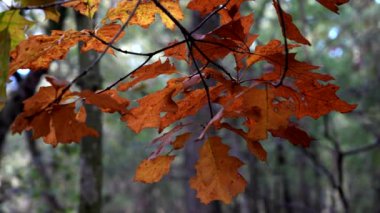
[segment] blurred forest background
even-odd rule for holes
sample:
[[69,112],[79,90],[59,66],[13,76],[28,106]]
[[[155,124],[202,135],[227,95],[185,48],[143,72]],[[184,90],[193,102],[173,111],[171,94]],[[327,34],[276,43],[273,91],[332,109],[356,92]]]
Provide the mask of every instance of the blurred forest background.
[[[185,151],[179,152],[169,175],[159,183],[147,185],[133,182],[133,176],[138,163],[152,152],[149,143],[158,135],[155,131],[145,130],[139,135],[132,133],[116,115],[102,115],[103,133],[102,141],[103,147],[103,212],[310,212],[380,212],[380,95],[379,91],[380,73],[380,16],[380,0],[353,1],[341,7],[339,16],[330,12],[313,1],[287,1],[285,9],[292,14],[295,22],[311,42],[313,47],[299,49],[298,58],[321,66],[321,71],[335,76],[336,84],[340,86],[339,96],[350,103],[357,103],[359,107],[351,114],[333,113],[319,120],[305,119],[301,124],[315,139],[310,148],[304,150],[274,138],[267,139],[270,143],[262,142],[269,154],[268,162],[260,162],[248,153],[242,139],[227,132],[221,133],[224,141],[232,146],[232,153],[247,162],[241,171],[249,183],[247,190],[237,197],[230,206],[215,202],[208,206],[201,205],[187,182],[194,172],[193,165],[197,158],[199,144],[187,143]],[[53,212],[60,208],[63,212],[76,212],[79,204],[79,165],[80,146],[76,144],[67,145],[54,148],[40,141],[32,141],[29,135],[12,135],[8,133],[9,125],[20,105],[20,100],[33,92],[36,85],[45,85],[44,80],[39,81],[41,74],[33,75],[24,70],[19,72],[20,82],[15,81],[7,87],[10,99],[0,118],[0,212]],[[163,28],[162,24],[155,24],[147,30],[134,26],[128,28],[125,37],[118,45],[137,52],[153,50],[163,46],[178,36],[171,31]],[[274,38],[281,39],[281,30],[270,0],[257,0],[246,4],[240,9],[246,14],[254,10],[255,24],[251,31],[260,34],[257,44],[263,44]],[[104,85],[109,85],[141,62],[141,58],[117,54],[116,57],[108,56],[102,60],[100,70]],[[39,21],[38,25],[29,30],[29,34],[40,34],[53,29],[75,29],[78,21],[72,11],[61,10],[61,21],[57,23],[45,23],[42,11],[24,11],[28,17]],[[72,79],[78,72],[78,49],[72,49],[68,60],[54,63],[48,73],[64,79]],[[165,86],[165,78],[161,77],[148,84],[141,84],[128,95],[132,100]],[[199,22],[198,15],[185,10],[187,18],[184,22],[189,27]],[[118,1],[104,1],[98,17],[102,17],[107,9]],[[234,66],[228,56],[222,63],[226,66]],[[187,68],[180,63],[175,62],[185,73]],[[202,116],[191,118],[201,122]]]

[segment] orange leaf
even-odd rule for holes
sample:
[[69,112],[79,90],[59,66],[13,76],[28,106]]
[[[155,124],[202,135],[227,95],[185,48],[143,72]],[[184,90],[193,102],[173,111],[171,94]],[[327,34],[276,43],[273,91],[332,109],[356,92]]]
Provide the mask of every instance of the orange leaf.
[[[186,45],[183,43],[184,44],[180,44],[172,48],[168,49],[164,51],[165,55],[165,56],[170,57],[177,58],[175,59],[182,60],[186,60],[188,58],[187,55]],[[177,43],[176,39],[174,42],[169,43],[168,47],[169,46],[172,45],[176,43]]]
[[[249,66],[261,60],[264,60],[271,56],[277,55],[284,52],[284,47],[279,40],[271,40],[268,44],[264,45],[258,45],[255,49],[254,54],[247,58],[247,62],[248,66]],[[289,49],[300,46],[299,45],[295,44],[288,44],[288,48],[291,48]]]
[[85,99],[86,104],[91,104],[95,105],[100,108],[103,112],[113,113],[117,111],[121,114],[125,114],[127,111],[126,107],[127,108],[129,104],[128,100],[119,96],[117,91],[113,89],[109,90],[108,90],[101,93],[95,93],[91,91],[87,90],[78,93],[78,95]]
[[[121,29],[121,25],[117,24],[109,24],[103,26],[99,29],[95,31],[95,35],[103,40],[107,42],[111,42],[114,37],[119,31]],[[106,46],[96,38],[92,38],[85,42],[81,49],[82,53],[90,50],[94,50],[98,52],[102,52],[105,50]],[[122,32],[117,38],[114,42],[114,43],[121,39],[125,34],[125,32]],[[107,51],[107,53],[112,54],[115,52],[110,48]]]
[[118,86],[118,90],[123,91],[125,91],[142,81],[154,78],[162,74],[172,74],[177,73],[175,66],[174,66],[167,60],[163,63],[159,60],[154,63],[145,66],[140,69],[132,74],[131,76],[133,80],[128,82],[122,83]]
[[87,127],[85,122],[86,116],[85,108],[81,107],[77,113],[75,103],[68,103],[75,95],[69,91],[64,94],[58,103],[56,99],[58,95],[62,92],[64,85],[54,84],[58,81],[52,78],[47,78],[52,82],[54,86],[46,87],[41,87],[40,89],[35,95],[24,101],[24,111],[17,116],[11,127],[13,133],[20,133],[24,130],[33,130],[33,139],[43,137],[45,143],[55,146],[59,143],[64,143],[77,142],[86,136],[92,136],[96,137],[100,135],[93,129]]
[[227,129],[237,134],[243,138],[244,138],[247,144],[248,149],[251,153],[252,154],[260,160],[262,161],[266,161],[267,157],[267,153],[260,143],[257,141],[252,140],[254,139],[249,138],[248,134],[245,132],[243,130],[232,127],[230,124],[226,123],[222,123],[221,126],[222,127]]
[[292,109],[283,102],[275,102],[276,96],[274,96],[273,90],[269,88],[264,90],[253,88],[248,90],[248,91],[240,97],[242,97],[241,113],[245,115],[247,119],[245,125],[249,128],[248,135],[249,138],[254,141],[259,141],[267,138],[267,134],[268,130],[274,130],[282,128],[288,125],[289,121],[289,118],[293,112]]
[[169,171],[171,162],[174,160],[175,156],[159,156],[155,158],[143,160],[138,167],[134,178],[134,181],[145,183],[152,183],[160,181],[164,175],[166,175]]
[[[193,10],[200,12],[201,16],[204,16],[210,13],[218,7],[227,2],[224,0],[210,0],[206,1],[202,0],[192,0],[188,3],[187,8]],[[246,0],[231,0],[226,6],[227,9],[230,15],[239,11],[240,9],[240,5]]]
[[160,154],[164,147],[172,143],[173,142],[172,137],[173,139],[174,134],[181,130],[182,128],[186,126],[187,125],[179,124],[161,136],[154,139],[151,143],[152,144],[160,143],[159,144],[157,148],[150,156],[150,158],[154,158],[158,156]]
[[63,6],[67,7],[71,7],[82,14],[87,16],[91,18],[93,17],[95,13],[98,9],[100,2],[100,0],[75,0],[63,4]]
[[28,39],[21,42],[11,53],[11,59],[10,69],[8,75],[9,76],[13,75],[16,71],[18,69],[26,68],[35,71],[43,70],[44,69],[48,69],[51,62],[55,60],[60,60],[65,58],[70,48],[75,45],[80,41],[85,41],[89,39],[88,33],[84,32],[79,32],[72,30],[66,31],[52,31],[52,34],[50,36],[44,35],[38,35],[29,37]]
[[295,114],[298,119],[307,116],[313,117],[314,119],[318,119],[319,117],[327,114],[332,111],[338,111],[344,113],[350,112],[356,108],[356,104],[349,104],[339,98],[336,94],[336,92],[339,88],[338,86],[331,84],[323,85],[317,81],[312,83],[300,81],[296,83],[298,90],[289,87],[285,87],[278,88],[275,92],[276,95],[286,98],[289,106],[295,110]]
[[292,20],[292,16],[284,11],[281,12],[278,3],[275,1],[273,1],[273,4],[276,9],[276,10],[278,17],[279,22],[282,26],[282,19],[280,18],[282,14],[284,25],[286,25],[281,27],[284,29],[285,29],[285,34],[286,38],[290,39],[299,43],[307,45],[311,45],[309,41],[303,36]]
[[[88,128],[84,122],[80,118],[84,116],[80,115],[78,116],[75,112],[75,104],[74,103],[70,104],[62,105],[55,104],[48,108],[44,109],[40,112],[32,116],[27,116],[31,112],[24,112],[18,115],[18,116],[12,125],[12,133],[19,132],[19,133],[23,130],[33,130],[33,138],[35,139],[43,136],[44,142],[50,144],[55,147],[59,143],[64,143],[79,142],[83,137],[88,136],[98,137],[99,135],[94,129]],[[85,112],[82,108],[81,113]]]
[[[160,15],[162,21],[167,28],[173,30],[175,26],[168,16],[157,7],[155,5],[153,1],[142,1],[138,7],[135,14],[131,19],[129,23],[131,25],[138,25],[145,28],[149,27],[155,20],[156,13]],[[104,22],[108,20],[112,22],[119,20],[124,23],[129,17],[135,7],[137,0],[121,0],[115,8],[111,8],[107,13],[103,21]],[[181,9],[178,0],[160,0],[160,4],[161,4],[178,20],[182,20],[184,17]]]
[[[173,123],[179,120],[188,116],[193,115],[199,111],[206,103],[207,105],[207,97],[206,93],[204,89],[196,89],[196,90],[186,93],[185,92],[185,97],[177,102],[178,109],[175,111],[171,111],[166,114],[160,121],[160,131],[161,131],[168,126]],[[215,86],[210,88],[210,91],[211,101],[215,100],[218,96],[224,89],[223,85],[219,84]]]
[[191,132],[188,132],[184,133],[176,137],[175,141],[174,141],[171,143],[173,147],[173,149],[178,150],[183,148],[185,144],[188,140],[192,134]]
[[[64,143],[79,142],[82,138],[86,136],[99,137],[99,134],[94,129],[87,127],[86,122],[78,120],[78,117],[82,117],[75,114],[75,104],[70,104],[68,105],[55,105],[50,113],[51,114],[50,123],[50,133],[44,137],[44,141],[49,144],[55,146],[59,143]],[[39,127],[34,126],[35,129]]]
[[220,200],[227,204],[231,202],[233,197],[242,192],[243,192],[247,184],[244,178],[239,174],[238,170],[243,164],[238,158],[230,156],[228,154],[229,147],[221,142],[221,138],[217,137],[211,137],[202,145],[200,152],[200,158],[196,164],[196,176],[191,178],[190,182],[190,186],[197,191],[197,197],[200,198],[201,202],[207,204],[212,201],[216,200]]
[[160,126],[161,121],[160,112],[176,113],[178,108],[177,104],[171,98],[181,90],[182,90],[182,86],[181,82],[176,82],[176,79],[171,79],[165,88],[154,93],[152,93],[138,100],[139,106],[130,110],[130,113],[125,114],[122,118],[122,120],[127,122],[127,124],[134,132],[138,133],[144,128],[156,128]]
[[247,145],[249,152],[258,158],[258,159],[262,161],[266,161],[267,159],[267,153],[260,143],[257,141],[247,141]]

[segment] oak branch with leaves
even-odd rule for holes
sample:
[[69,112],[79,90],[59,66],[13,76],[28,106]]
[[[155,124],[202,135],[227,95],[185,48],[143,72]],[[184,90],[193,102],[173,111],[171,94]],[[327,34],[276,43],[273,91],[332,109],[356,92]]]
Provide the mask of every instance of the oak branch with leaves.
[[[13,134],[32,129],[34,139],[43,138],[44,142],[55,146],[79,141],[86,136],[99,137],[98,133],[86,125],[86,112],[83,104],[93,105],[106,113],[118,113],[122,121],[137,134],[144,128],[156,128],[159,133],[166,132],[152,142],[157,148],[137,169],[135,180],[146,183],[158,182],[170,169],[170,165],[175,158],[174,153],[183,149],[186,143],[194,142],[203,143],[198,161],[195,166],[196,174],[190,181],[190,186],[197,191],[197,196],[204,204],[217,199],[229,204],[235,196],[245,190],[247,182],[237,170],[244,164],[241,160],[228,154],[229,146],[223,143],[221,138],[208,132],[211,128],[217,130],[226,129],[240,136],[246,141],[248,150],[260,160],[266,160],[267,154],[260,142],[270,135],[285,139],[297,146],[308,147],[313,139],[293,121],[309,116],[316,119],[333,111],[345,113],[353,110],[356,106],[345,102],[336,95],[339,86],[330,83],[332,76],[316,72],[318,67],[296,59],[295,49],[302,45],[311,45],[293,22],[292,16],[283,9],[281,0],[273,0],[273,12],[277,14],[282,37],[251,49],[259,35],[250,33],[254,22],[254,12],[243,17],[239,12],[244,0],[191,0],[186,7],[200,14],[203,19],[194,29],[187,29],[182,23],[186,18],[179,0],[121,0],[102,17],[97,29],[53,31],[48,35],[32,35],[25,40],[23,31],[33,23],[22,16],[20,10],[44,9],[46,18],[57,20],[57,7],[69,7],[91,19],[97,11],[101,0],[71,0],[63,1],[19,0],[17,5],[10,6],[0,14],[1,99],[4,103],[6,82],[17,70],[27,68],[33,71],[46,70],[53,61],[65,59],[69,50],[81,41],[83,45],[81,51],[96,51],[100,54],[87,69],[81,70],[77,77],[69,82],[47,77],[52,86],[40,88],[36,94],[24,102],[24,109],[11,126]],[[88,73],[107,54],[112,54],[116,51],[128,55],[140,56],[146,60],[135,69],[125,71],[125,75],[100,91],[71,91],[71,87]],[[116,43],[124,36],[125,29],[132,25],[138,25],[146,31],[159,15],[165,27],[182,35],[182,40],[174,40],[164,47],[151,52],[136,52],[119,48]],[[183,77],[173,77],[168,80],[165,88],[142,97],[133,104],[121,95],[142,82],[159,76],[180,73],[173,64],[173,60],[185,61],[189,67],[190,73],[181,72]],[[208,108],[210,118],[207,124],[191,124],[184,122],[187,117],[198,113],[204,107]],[[332,12],[338,13],[338,6],[349,0],[316,0]],[[254,79],[246,78],[253,72],[262,72],[252,68],[258,62],[269,63],[270,69]],[[213,16],[219,17],[218,26],[204,34],[198,33]],[[231,54],[236,62],[233,70],[221,65],[220,60]],[[232,124],[233,119],[244,120],[244,130]],[[194,125],[198,131],[186,132],[187,125]],[[154,56],[160,56],[159,60],[153,62]],[[170,153],[162,153],[169,147]]]

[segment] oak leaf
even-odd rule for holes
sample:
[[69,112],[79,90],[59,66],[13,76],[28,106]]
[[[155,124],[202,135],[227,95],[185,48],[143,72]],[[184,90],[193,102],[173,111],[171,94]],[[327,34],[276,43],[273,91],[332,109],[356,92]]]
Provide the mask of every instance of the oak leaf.
[[[102,26],[102,27],[95,31],[95,35],[106,42],[111,42],[112,40],[115,36],[121,29],[121,25],[112,23],[114,24],[110,24]],[[82,53],[90,50],[94,50],[101,53],[105,50],[106,46],[96,38],[92,38],[87,41],[84,44],[81,49]],[[124,30],[114,41],[115,42],[119,41],[125,34]],[[113,54],[114,52],[113,50],[109,48],[106,53]]]
[[324,85],[318,82],[309,83],[300,81],[296,83],[297,89],[283,86],[275,91],[276,95],[287,99],[288,106],[294,109],[296,117],[299,119],[308,116],[317,119],[322,116],[327,114],[332,111],[337,111],[343,113],[350,112],[356,108],[356,104],[349,104],[338,97],[336,93],[339,88],[338,86],[331,84]]
[[166,175],[169,171],[171,162],[174,160],[175,156],[159,156],[155,158],[143,160],[138,167],[134,178],[134,181],[145,183],[152,183],[160,181],[164,175]]
[[[42,136],[45,142],[55,147],[58,143],[65,143],[78,142],[82,137],[89,136],[96,137],[100,135],[93,129],[88,127],[85,122],[86,116],[86,112],[82,106],[78,111],[72,99],[77,96],[69,91],[62,95],[61,94],[64,90],[64,86],[55,85],[48,87],[41,87],[37,93],[28,99],[24,101],[24,109],[22,113],[17,116],[11,128],[13,133],[20,133],[24,130],[33,130],[33,140]],[[60,101],[56,98],[61,95]],[[55,81],[50,81],[54,83]]]
[[230,156],[228,154],[229,147],[221,142],[221,138],[217,137],[212,137],[205,141],[200,150],[200,157],[196,164],[196,175],[190,179],[190,186],[197,191],[197,197],[200,198],[201,202],[207,204],[212,201],[216,200],[220,200],[227,204],[231,202],[233,197],[242,192],[243,192],[247,184],[244,178],[239,174],[238,170],[243,164],[238,158]]
[[[302,44],[309,45],[311,45],[309,41],[302,35],[300,31],[293,22],[292,17],[292,16],[281,9],[276,1],[273,1],[273,4],[276,10],[278,17],[279,22],[284,32],[285,30],[285,37],[292,40]],[[284,21],[284,26],[282,26],[283,24]],[[281,17],[282,15],[282,19]]]
[[188,141],[192,134],[191,132],[187,132],[177,136],[176,138],[171,144],[173,148],[173,149],[177,150],[181,149],[186,145],[184,144]]
[[100,0],[75,0],[63,4],[63,6],[67,7],[71,7],[75,10],[88,17],[93,18],[93,17],[96,11],[97,12],[100,2]]
[[[174,29],[175,25],[165,13],[155,5],[153,1],[142,1],[138,7],[135,14],[131,19],[129,23],[131,25],[138,25],[145,28],[149,27],[155,20],[155,15],[158,14],[160,15],[162,21],[166,27],[172,30]],[[129,17],[138,2],[137,0],[123,0],[118,3],[116,7],[109,10],[103,20],[103,23],[107,21],[113,22],[119,20],[124,23]],[[184,18],[183,13],[180,7],[178,0],[159,0],[160,4],[168,10],[177,20],[181,20]]]
[[[93,129],[88,127],[83,120],[85,117],[85,115],[79,115],[74,112],[76,108],[74,103],[69,104],[61,105],[56,104],[41,110],[41,111],[33,115],[27,115],[30,113],[21,113],[16,119],[12,125],[12,133],[18,132],[19,133],[24,130],[33,130],[33,139],[36,139],[40,137],[43,137],[45,143],[52,144],[50,145],[55,146],[59,143],[64,143],[79,142],[83,137],[88,136],[98,137],[100,135]],[[83,109],[78,113],[86,113]]]
[[260,160],[262,161],[266,161],[267,159],[267,153],[260,143],[260,142],[254,140],[249,137],[248,134],[241,129],[236,128],[227,123],[222,123],[219,125],[223,128],[225,128],[235,133],[245,139],[246,143],[247,143],[247,147],[250,153],[252,154]]
[[176,79],[171,79],[167,84],[165,88],[154,93],[152,93],[138,100],[139,106],[131,109],[129,113],[125,114],[122,118],[123,121],[126,121],[127,125],[135,132],[138,133],[144,128],[159,128],[162,119],[161,116],[161,112],[176,113],[178,108],[177,103],[172,99],[178,92],[182,90],[182,86],[181,82],[177,82]]
[[[99,137],[98,132],[94,129],[87,127],[85,120],[81,120],[86,117],[83,115],[79,115],[75,113],[76,108],[74,102],[73,104],[63,105],[54,105],[49,113],[51,117],[50,118],[50,130],[48,135],[43,138],[45,142],[54,146],[58,145],[58,143],[64,143],[79,142],[82,138],[86,136]],[[85,113],[83,106],[79,113]],[[32,125],[32,129],[34,128],[38,128],[37,125]]]
[[[204,16],[210,13],[221,5],[222,5],[227,2],[225,1],[227,0],[211,0],[207,1],[201,0],[192,0],[188,3],[187,8],[189,9],[200,12],[201,16]],[[227,11],[228,11],[231,16],[235,15],[235,13],[239,13],[240,7],[240,5],[246,0],[231,0],[226,6]]]
[[96,105],[98,107],[104,112],[112,113],[117,112],[118,112],[123,115],[123,114],[127,113],[127,108],[129,104],[128,100],[119,96],[117,91],[113,89],[109,90],[108,90],[101,93],[97,93],[87,90],[77,93],[80,97],[84,98],[84,101],[88,104]]
[[349,0],[317,0],[317,2],[318,2],[323,5],[323,6],[336,13],[340,12],[339,11],[338,5],[339,6],[341,5],[349,2]]
[[[180,44],[176,46],[165,50],[164,52],[166,57],[171,57],[175,58],[179,60],[187,60],[188,56],[187,55],[187,50],[185,45],[184,44]],[[168,46],[178,43],[178,41],[174,40],[174,41],[168,44]]]
[[165,147],[173,143],[173,141],[174,135],[184,127],[187,125],[180,124],[176,126],[169,131],[163,134],[163,135],[156,138],[151,142],[152,145],[157,144],[159,144],[158,145],[155,151],[152,152],[149,158],[153,158],[157,157],[160,154],[164,147]]
[[174,65],[170,64],[169,60],[167,60],[163,63],[159,60],[154,63],[147,65],[144,66],[140,69],[132,74],[131,77],[134,79],[131,81],[122,83],[118,86],[118,90],[123,91],[125,91],[137,84],[143,81],[154,78],[162,74],[173,74],[178,72],[175,67]]
[[[207,104],[207,97],[206,93],[204,89],[197,89],[190,92],[184,93],[185,97],[176,102],[177,106],[177,110],[168,112],[164,117],[160,120],[159,131],[161,131],[165,128],[171,124],[184,118],[188,116],[193,115],[196,113]],[[225,89],[223,85],[219,84],[213,87],[210,87],[210,101],[214,101],[224,89]]]
[[75,45],[80,41],[85,41],[89,39],[88,33],[84,32],[80,32],[72,30],[66,31],[53,31],[50,36],[44,35],[38,35],[29,37],[28,39],[21,42],[11,53],[11,59],[10,69],[7,76],[11,76],[18,69],[27,68],[36,71],[44,69],[48,69],[51,62],[55,60],[59,60],[65,58],[70,48]]
[[292,124],[291,124],[286,127],[286,128],[274,130],[271,131],[271,134],[276,137],[280,137],[286,139],[292,143],[292,144],[304,147],[309,147],[310,144],[314,139],[307,134],[306,132],[299,128],[296,125]]

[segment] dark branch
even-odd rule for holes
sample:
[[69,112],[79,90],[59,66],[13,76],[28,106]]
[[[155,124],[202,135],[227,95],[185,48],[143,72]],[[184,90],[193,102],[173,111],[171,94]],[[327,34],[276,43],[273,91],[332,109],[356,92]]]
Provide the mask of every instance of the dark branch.
[[75,1],[77,0],[64,0],[62,1],[55,1],[50,3],[39,5],[21,6],[6,6],[10,9],[8,10],[21,10],[38,9],[44,9],[46,8],[58,6],[63,4]]
[[289,49],[287,41],[287,32],[285,23],[284,14],[281,4],[281,2],[280,0],[276,0],[277,2],[278,6],[280,23],[282,31],[283,40],[285,48],[285,58],[283,71],[281,75],[280,79],[278,83],[273,86],[278,87],[282,85],[288,71],[289,67],[288,63],[289,55]]

